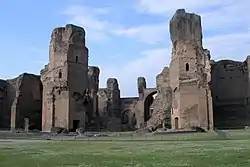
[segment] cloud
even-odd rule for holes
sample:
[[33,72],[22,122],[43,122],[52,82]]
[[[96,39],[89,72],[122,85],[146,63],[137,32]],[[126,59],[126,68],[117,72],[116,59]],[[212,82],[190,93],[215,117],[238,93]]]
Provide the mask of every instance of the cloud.
[[100,77],[101,87],[106,87],[106,82],[107,78],[114,77],[118,78],[120,88],[122,97],[123,96],[136,96],[137,94],[137,78],[141,76],[145,77],[147,81],[148,87],[155,87],[156,77],[157,74],[160,73],[164,66],[168,66],[169,65],[170,55],[170,48],[159,48],[155,49],[149,50],[144,51],[139,54],[139,58],[133,61],[127,63],[122,66],[105,66],[101,67],[101,72]]
[[169,0],[153,0],[155,1],[149,0],[137,0],[136,7],[137,11],[141,12],[146,13],[165,15],[171,13],[173,13],[176,9],[180,8],[184,8],[191,11],[196,12],[205,10],[209,8],[214,8],[218,7],[222,5],[226,5],[231,4],[237,1],[233,0],[229,0],[225,1],[221,0],[211,0],[207,1],[195,0],[177,0],[169,2]]
[[[209,1],[191,0],[177,0],[171,3],[167,0],[137,0],[136,10],[140,12],[140,14],[152,14],[156,19],[160,17],[165,19],[163,21],[152,24],[149,19],[148,23],[143,24],[136,26],[115,26],[108,21],[103,20],[100,16],[109,14],[110,10],[99,9],[88,11],[91,9],[81,8],[81,11],[72,10],[73,14],[68,14],[73,21],[74,19],[76,23],[88,28],[87,33],[92,38],[96,36],[96,39],[107,39],[112,33],[121,37],[129,38],[133,41],[141,42],[149,45],[153,45],[154,49],[142,51],[143,52],[138,53],[138,58],[125,63],[117,65],[112,61],[112,65],[108,64],[101,64],[100,85],[102,87],[106,87],[106,82],[107,78],[114,77],[118,79],[122,96],[137,96],[137,77],[142,76],[146,77],[148,87],[154,87],[156,76],[165,66],[169,66],[171,54],[171,47],[169,33],[169,20],[172,16],[177,8],[184,8],[189,12],[194,12],[201,15],[204,33],[204,47],[211,51],[212,59],[218,60],[221,59],[233,59],[243,61],[250,52],[250,19],[247,14],[250,9],[250,2],[246,1],[237,1],[233,0],[223,1],[217,1],[213,0]],[[141,15],[142,17],[146,17],[148,15]],[[125,50],[123,54],[127,54]]]
[[250,54],[250,31],[248,32],[235,33],[223,35],[218,35],[204,39],[204,46],[210,50],[211,52],[212,59],[218,60],[223,59],[232,59],[240,61],[244,61],[246,57],[246,56]]
[[[122,96],[137,96],[137,77],[142,76],[146,77],[148,87],[155,87],[156,75],[160,73],[165,66],[169,66],[171,58],[171,45],[168,45],[164,48],[159,48],[145,51],[141,52],[136,60],[128,62],[122,66],[104,66],[101,72],[101,82],[106,83],[106,79],[109,77],[114,77],[118,78],[119,83]],[[247,55],[250,54],[250,31],[247,33],[243,32],[239,33],[219,35],[208,37],[204,39],[204,48],[211,50],[212,59],[216,60],[225,59],[232,59],[240,61],[244,61]],[[105,87],[105,83],[101,86]]]
[[96,41],[101,41],[106,39],[109,38],[108,35],[108,31],[107,31],[110,25],[110,23],[106,20],[104,20],[100,18],[101,16],[109,14],[109,8],[91,8],[83,6],[70,6],[62,13],[70,17],[70,23],[79,25],[80,26],[84,27],[87,32],[87,35],[86,35],[88,39]]
[[158,0],[154,1],[148,0],[137,0],[137,9],[146,13],[162,15],[166,18],[163,22],[159,22],[154,24],[146,24],[138,26],[133,26],[125,28],[120,29],[115,31],[116,34],[122,36],[129,38],[135,39],[140,42],[148,44],[156,44],[163,43],[169,39],[169,22],[175,11],[179,8],[183,8],[187,9],[187,12],[195,12],[202,16],[202,27],[204,31],[204,37],[212,35],[216,33],[222,33],[224,34],[237,32],[237,30],[242,31],[247,31],[250,27],[250,17],[248,17],[248,12],[250,9],[250,1],[238,1],[232,0],[226,1],[217,1],[213,0],[204,2],[199,0],[181,0],[183,1],[178,0],[170,3],[168,0]]
[[234,31],[238,31],[247,30],[250,26],[250,17],[248,17],[248,15],[250,8],[250,1],[235,1],[229,5],[224,5],[219,8],[215,10],[204,12],[203,11],[200,15],[202,16],[203,26],[204,30],[209,31],[218,31],[226,33]]
[[136,27],[126,28],[125,28],[114,30],[114,33],[117,35],[123,36],[136,39],[137,41],[142,42],[149,44],[157,44],[166,40],[169,33],[168,32],[168,24],[167,22],[165,23],[166,22],[154,25],[144,25]]

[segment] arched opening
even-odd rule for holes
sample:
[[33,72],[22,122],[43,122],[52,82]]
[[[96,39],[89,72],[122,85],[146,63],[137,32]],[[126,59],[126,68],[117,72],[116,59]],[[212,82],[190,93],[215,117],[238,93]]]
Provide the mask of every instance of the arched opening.
[[122,118],[122,124],[128,124],[129,122],[129,110],[125,110],[123,113]]
[[178,124],[179,122],[178,117],[175,117],[175,122],[174,120],[175,124],[175,129],[179,129],[179,125]]
[[60,78],[62,78],[62,73],[63,72],[59,71],[58,76]]
[[186,66],[186,71],[189,71],[189,64],[187,62],[185,66]]
[[76,60],[75,58],[76,63],[78,63],[78,56],[76,56]]
[[157,92],[158,91],[154,91],[152,92],[145,98],[144,103],[144,122],[146,122],[150,119],[152,115],[153,109],[151,106],[154,100],[155,96],[154,96]]

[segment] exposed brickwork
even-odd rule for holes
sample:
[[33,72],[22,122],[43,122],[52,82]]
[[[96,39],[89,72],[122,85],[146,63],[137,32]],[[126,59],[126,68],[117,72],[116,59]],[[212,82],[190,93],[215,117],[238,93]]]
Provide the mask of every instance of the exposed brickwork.
[[112,131],[144,129],[151,132],[158,128],[187,129],[196,126],[206,129],[210,129],[214,127],[242,127],[250,124],[250,115],[249,111],[250,105],[250,56],[243,63],[229,60],[222,60],[217,62],[210,60],[211,56],[209,50],[203,48],[202,37],[201,16],[194,14],[188,13],[183,9],[178,9],[170,21],[170,38],[172,42],[172,53],[170,66],[163,69],[161,73],[156,76],[156,88],[148,88],[144,77],[138,77],[137,83],[138,97],[129,97],[121,98],[118,79],[114,78],[108,78],[106,88],[99,88],[99,76],[101,72],[99,68],[88,64],[88,49],[85,44],[85,29],[71,24],[57,28],[52,31],[49,49],[49,62],[41,71],[41,77],[25,73],[16,78],[5,81],[0,79],[0,128],[24,129],[40,129],[47,131],[58,128],[83,132],[87,130],[98,130],[103,129]]

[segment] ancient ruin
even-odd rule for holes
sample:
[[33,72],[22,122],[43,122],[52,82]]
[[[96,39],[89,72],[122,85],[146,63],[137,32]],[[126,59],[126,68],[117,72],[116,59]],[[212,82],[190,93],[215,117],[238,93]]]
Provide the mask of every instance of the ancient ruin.
[[138,97],[129,97],[121,98],[118,79],[114,78],[108,78],[106,88],[99,88],[99,76],[101,72],[99,68],[88,64],[88,49],[85,43],[85,29],[71,24],[54,29],[51,36],[49,51],[49,62],[41,71],[40,76],[25,73],[11,80],[0,80],[0,129],[23,129],[27,132],[36,129],[42,131],[52,131],[58,128],[65,131],[73,131],[81,134],[85,131],[132,131],[139,130],[154,131],[160,128],[167,129],[190,129],[197,127],[207,130],[218,128],[242,128],[249,125],[250,121],[249,109],[250,105],[250,56],[243,63],[230,60],[223,60],[216,62],[211,59],[210,51],[202,47],[202,37],[201,16],[192,13],[188,13],[183,9],[178,9],[170,21],[170,38],[172,42],[172,51],[170,67],[164,67],[161,73],[156,76],[156,88],[148,88],[144,76],[137,79]]

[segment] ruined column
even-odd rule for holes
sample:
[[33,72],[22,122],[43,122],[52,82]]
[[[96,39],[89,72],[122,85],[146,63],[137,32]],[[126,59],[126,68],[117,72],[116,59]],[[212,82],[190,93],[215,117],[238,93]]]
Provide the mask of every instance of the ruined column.
[[5,118],[9,115],[6,111],[7,107],[6,109],[7,103],[7,82],[3,80],[0,80],[0,129],[3,128],[7,128],[9,126],[8,123]]
[[207,106],[207,110],[208,126],[208,130],[213,130],[214,126],[213,113],[212,91],[212,87],[211,78],[212,80],[211,60],[210,61],[211,57],[210,52],[208,49],[204,49],[205,63],[205,67],[206,81],[207,85],[206,86],[206,92]]
[[[88,49],[85,45],[85,30],[81,27],[69,24],[64,27],[60,27],[56,28],[52,31],[50,43],[49,54],[49,63],[41,72],[41,78],[43,85],[43,131],[49,131],[53,126],[63,128],[70,130],[74,130],[85,124],[85,116],[87,111],[89,107],[85,107],[89,104],[88,97],[86,97],[86,92],[88,89]],[[52,111],[53,107],[55,110],[52,117]],[[82,102],[79,102],[79,97]],[[76,99],[75,95],[78,95]]]
[[139,99],[140,101],[144,99],[144,91],[146,88],[146,81],[145,77],[138,77],[137,79],[137,83],[138,91]]
[[93,101],[93,108],[92,106],[93,113],[93,117],[96,117],[98,114],[98,98],[97,93],[99,89],[99,76],[100,72],[99,68],[94,66],[90,66],[88,71],[89,85],[90,95]]
[[175,100],[176,108],[171,115],[171,124],[173,129],[177,129],[190,128],[195,126],[197,127],[201,127],[205,129],[209,129],[209,118],[208,114],[210,106],[208,103],[210,103],[207,97],[208,96],[207,89],[208,81],[207,75],[205,70],[206,64],[206,56],[202,44],[202,36],[201,17],[193,13],[188,13],[183,9],[178,9],[172,18],[170,22],[170,32],[172,44],[173,44],[171,61],[170,66],[170,85],[173,91],[173,99]]
[[24,130],[27,134],[29,131],[29,118],[24,118]]
[[115,117],[119,118],[120,116],[120,92],[118,82],[116,78],[108,78],[107,83],[107,95],[110,103],[108,104],[110,104],[109,109],[109,113],[108,115],[112,116],[110,117]]

